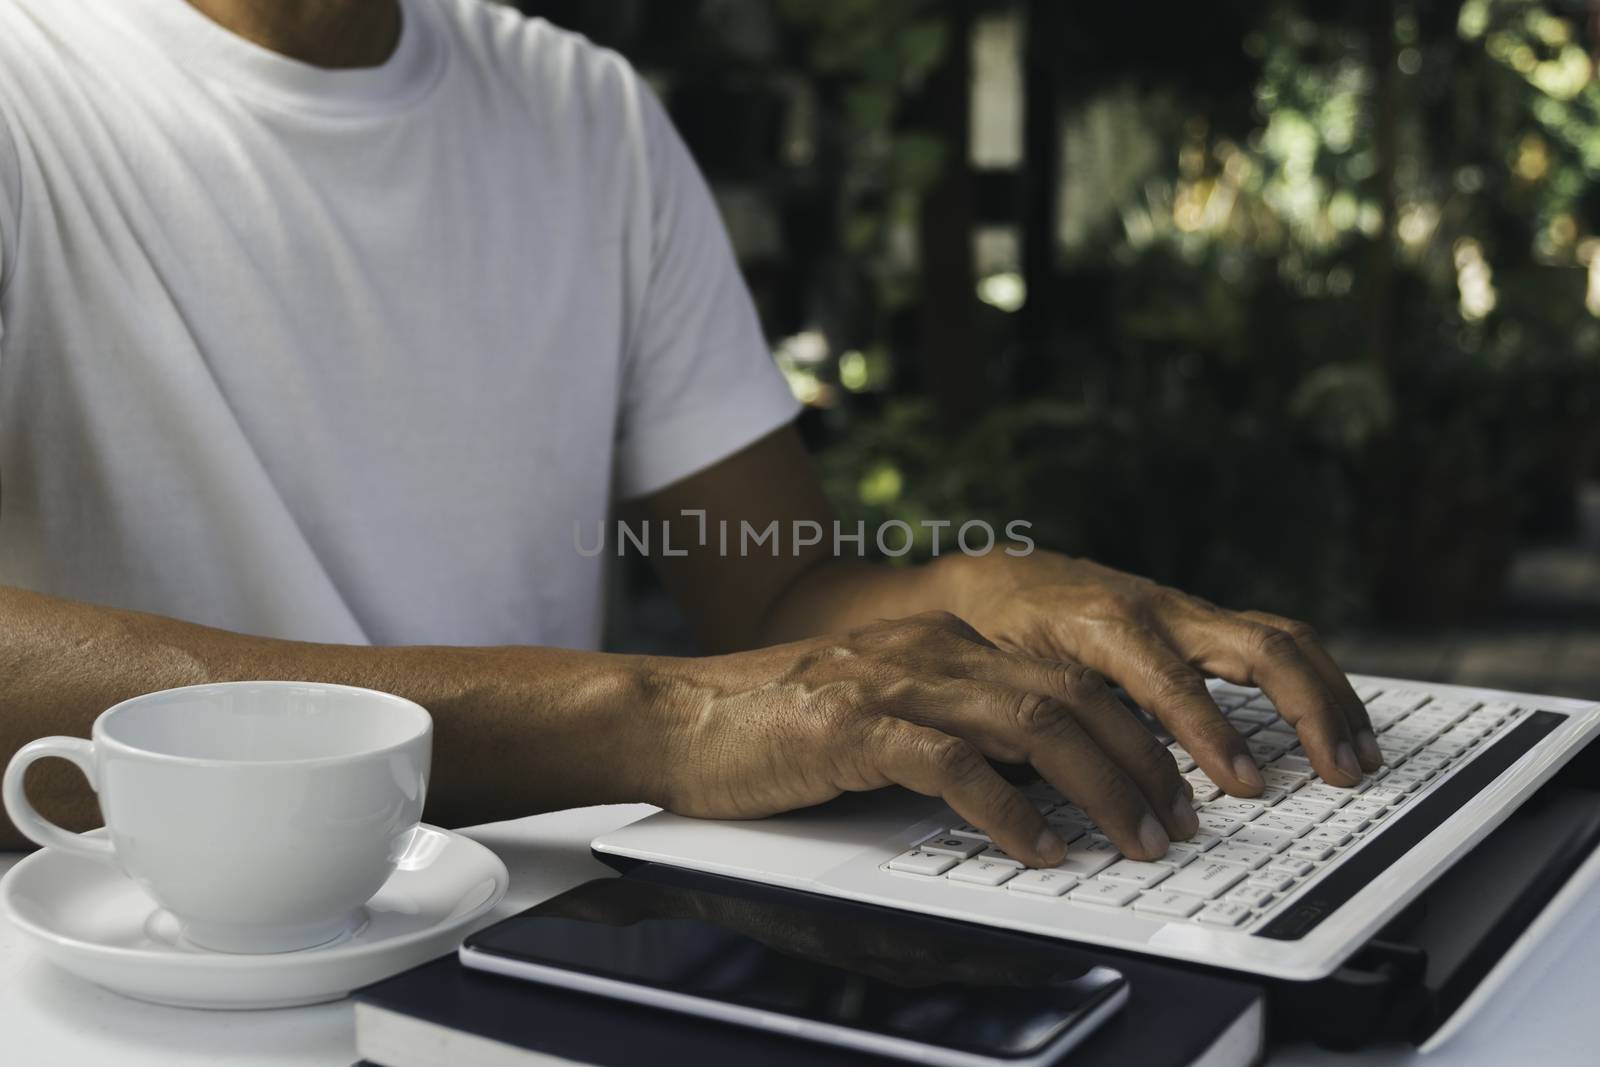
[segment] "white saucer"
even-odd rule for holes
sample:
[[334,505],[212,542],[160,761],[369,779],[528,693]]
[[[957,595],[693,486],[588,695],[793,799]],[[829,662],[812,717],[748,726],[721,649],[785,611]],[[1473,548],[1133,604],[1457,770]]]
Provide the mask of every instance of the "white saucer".
[[179,935],[177,922],[111,864],[46,848],[18,862],[0,882],[0,911],[36,942],[49,960],[80,977],[132,998],[184,1007],[226,1009],[287,1007],[326,1001],[452,950],[472,923],[501,900],[510,882],[504,863],[483,845],[450,831],[422,825],[395,873],[352,919],[350,928],[325,946],[268,956],[221,953],[192,946]]

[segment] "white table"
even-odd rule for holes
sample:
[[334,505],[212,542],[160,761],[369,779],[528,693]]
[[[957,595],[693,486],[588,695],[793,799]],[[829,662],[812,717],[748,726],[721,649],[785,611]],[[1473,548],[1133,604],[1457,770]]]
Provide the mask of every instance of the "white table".
[[[352,1010],[348,1002],[272,1011],[214,1012],[158,1007],[117,996],[55,969],[43,960],[9,924],[0,919],[0,1063],[17,1067],[213,1067],[230,1064],[282,1067],[346,1067],[354,1061]],[[1278,1067],[1325,1067],[1357,1063],[1388,1067],[1414,1061],[1455,1065],[1531,1064],[1546,1067],[1597,1063],[1593,1020],[1600,976],[1600,899],[1576,910],[1571,926],[1527,962],[1490,1006],[1439,1053],[1425,1058],[1403,1049],[1383,1049],[1356,1057],[1301,1047],[1277,1050],[1270,1061]],[[466,832],[497,852],[511,871],[511,890],[492,918],[506,916],[590,878],[611,873],[587,852],[590,839],[651,811],[646,806],[632,805],[577,810],[478,827]],[[8,869],[18,856],[0,852],[0,871]]]

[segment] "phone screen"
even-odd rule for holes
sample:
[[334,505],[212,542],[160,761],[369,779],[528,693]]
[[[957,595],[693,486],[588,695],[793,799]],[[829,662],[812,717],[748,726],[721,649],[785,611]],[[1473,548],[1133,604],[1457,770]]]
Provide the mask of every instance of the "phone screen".
[[876,909],[822,911],[778,900],[751,898],[622,878],[593,881],[467,939],[467,950],[527,962],[993,1058],[1023,1058],[1041,1052],[1121,991],[1125,982],[1115,970],[1064,963],[1058,952],[1002,947],[934,926],[880,919]]

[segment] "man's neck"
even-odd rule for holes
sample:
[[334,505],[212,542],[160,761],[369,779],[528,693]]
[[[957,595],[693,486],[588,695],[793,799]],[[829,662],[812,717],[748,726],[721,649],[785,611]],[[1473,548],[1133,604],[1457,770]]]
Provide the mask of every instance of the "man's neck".
[[355,68],[381,65],[393,52],[400,37],[401,17],[398,0],[187,0],[194,7],[226,29],[261,46],[302,62],[326,68]]

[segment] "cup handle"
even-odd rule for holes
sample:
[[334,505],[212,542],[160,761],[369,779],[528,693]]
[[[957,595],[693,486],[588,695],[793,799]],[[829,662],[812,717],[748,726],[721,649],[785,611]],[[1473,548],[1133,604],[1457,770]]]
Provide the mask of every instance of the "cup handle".
[[42,758],[56,757],[68,760],[76,765],[88,780],[91,787],[97,791],[92,742],[81,738],[57,736],[36,740],[20,748],[7,765],[0,790],[6,811],[12,822],[21,833],[40,845],[102,860],[112,860],[115,848],[108,837],[90,837],[68,831],[42,817],[27,800],[24,783],[25,772],[32,763]]

